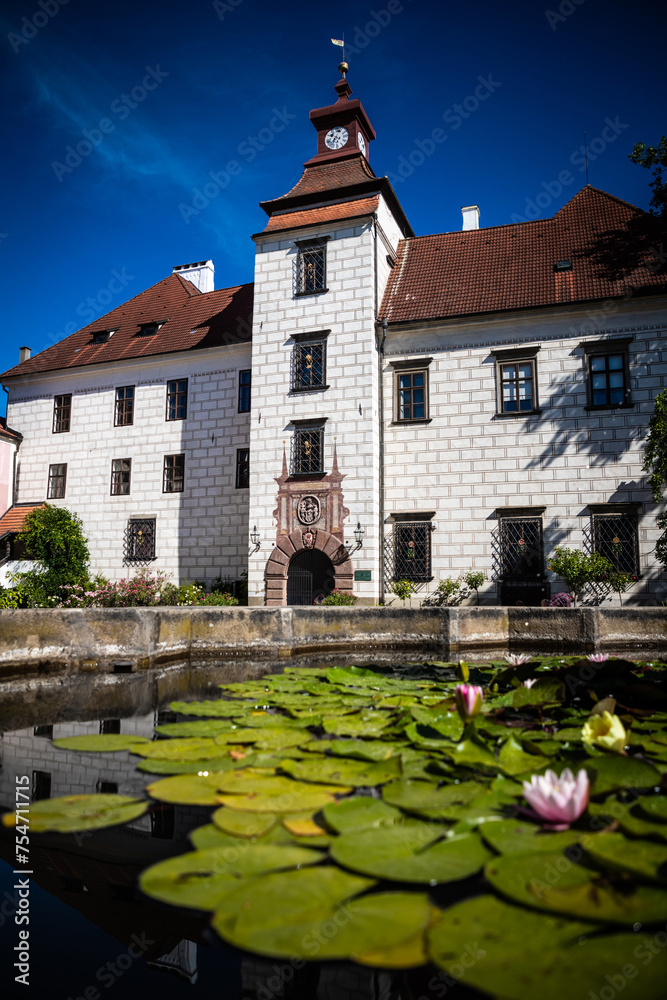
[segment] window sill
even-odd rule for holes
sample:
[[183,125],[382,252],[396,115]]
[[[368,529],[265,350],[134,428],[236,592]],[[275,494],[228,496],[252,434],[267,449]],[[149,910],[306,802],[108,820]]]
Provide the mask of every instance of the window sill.
[[316,392],[322,392],[329,389],[329,384],[323,385],[303,387],[293,387],[289,390],[288,395],[295,395],[308,394]]
[[497,412],[493,415],[496,418],[504,419],[509,418],[515,418],[537,416],[542,413],[542,408],[539,409],[519,411]]
[[319,472],[309,473],[290,473],[287,482],[306,482],[321,481],[327,474],[323,471]]
[[432,422],[432,418],[427,418],[406,419],[400,420],[393,420],[391,423],[392,426],[406,425],[425,424]]
[[612,404],[587,405],[583,408],[587,411],[614,410],[612,409],[632,409],[636,405],[631,401],[630,403]]
[[317,295],[326,293],[329,289],[325,287],[325,288],[318,289],[310,291],[298,291],[294,293],[294,297],[304,297]]

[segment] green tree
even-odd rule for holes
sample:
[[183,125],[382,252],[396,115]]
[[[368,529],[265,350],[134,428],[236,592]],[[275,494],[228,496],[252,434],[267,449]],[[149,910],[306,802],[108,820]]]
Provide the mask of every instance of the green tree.
[[30,604],[44,604],[52,597],[56,597],[65,584],[78,584],[87,581],[89,556],[88,544],[82,530],[82,523],[79,517],[65,508],[55,507],[47,504],[40,508],[31,511],[26,517],[18,539],[25,545],[26,553],[38,562],[36,568],[26,573],[17,574],[16,581],[24,591]]
[[645,168],[653,170],[653,179],[650,183],[653,193],[650,203],[651,207],[651,214],[663,218],[667,217],[667,182],[663,180],[663,169],[667,169],[667,138],[664,134],[656,147],[650,146],[640,142],[635,145],[629,158],[632,162]]
[[[655,398],[654,411],[649,423],[649,431],[645,447],[643,471],[651,473],[649,482],[654,502],[659,503],[663,500],[663,489],[667,483],[667,389],[663,389]],[[656,523],[659,529],[663,531],[656,544],[655,550],[658,560],[667,568],[667,512],[658,515]]]
[[[617,578],[624,574],[616,574],[613,583],[611,579],[615,572],[611,562],[600,553],[594,552],[588,555],[576,550],[558,547],[555,551],[548,568],[563,579],[573,597],[575,606],[577,602],[577,595],[584,589],[587,584],[597,582],[609,582],[616,590],[622,582]],[[626,586],[630,581],[629,577]]]

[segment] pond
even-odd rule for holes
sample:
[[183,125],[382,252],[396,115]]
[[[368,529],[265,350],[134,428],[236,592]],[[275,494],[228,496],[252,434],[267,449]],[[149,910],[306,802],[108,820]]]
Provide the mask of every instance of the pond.
[[[29,941],[30,991],[15,983],[15,995],[95,1000],[113,987],[131,997],[219,996],[233,1000],[303,997],[312,1000],[430,1000],[437,997],[548,1000],[551,996],[607,1000],[621,990],[631,1000],[664,998],[667,951],[667,698],[664,663],[552,656],[511,664],[360,664],[324,662],[309,666],[250,664],[164,671],[152,677],[110,675],[97,685],[74,679],[59,692],[11,706],[16,723],[3,734],[0,806],[13,812],[18,780],[31,789],[29,853],[17,861],[15,828],[2,827],[0,854],[3,983],[11,983],[23,904],[15,887],[29,870]],[[524,796],[524,780],[568,767],[584,779],[590,796],[564,830],[547,829]],[[47,799],[100,795],[82,818],[56,812],[38,833]],[[464,681],[483,690],[467,702],[455,691]],[[108,825],[108,808],[121,805],[115,824]]]

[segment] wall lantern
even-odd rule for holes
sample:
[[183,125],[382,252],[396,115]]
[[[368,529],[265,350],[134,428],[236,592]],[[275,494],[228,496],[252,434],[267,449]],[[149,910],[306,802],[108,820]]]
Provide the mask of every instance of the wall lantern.
[[259,549],[260,545],[260,534],[257,529],[256,524],[250,534],[250,540],[255,549]]
[[361,548],[363,544],[364,530],[359,521],[356,528],[354,531],[354,537],[357,544],[357,548]]

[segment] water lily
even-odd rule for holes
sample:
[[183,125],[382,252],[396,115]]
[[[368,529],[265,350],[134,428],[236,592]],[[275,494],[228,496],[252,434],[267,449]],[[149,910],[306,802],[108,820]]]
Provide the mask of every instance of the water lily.
[[510,665],[515,666],[519,666],[531,660],[531,655],[519,654],[508,654],[503,657]]
[[533,687],[533,685],[537,682],[537,678],[531,678],[523,681],[521,685],[522,686],[529,689]]
[[601,663],[607,661],[609,658],[609,654],[596,653],[598,654],[594,654],[588,655],[584,658],[587,660],[594,663]]
[[584,725],[582,731],[582,741],[586,744],[617,753],[623,753],[628,740],[628,735],[619,717],[611,714],[608,710],[600,714],[591,715]]
[[544,775],[532,775],[530,782],[524,780],[523,789],[526,800],[538,816],[549,823],[554,830],[564,830],[582,814],[588,804],[589,792],[589,779],[585,770],[580,769],[575,778],[570,768],[566,768],[559,777],[553,770],[547,770]]
[[455,699],[457,709],[462,720],[465,722],[471,719],[481,711],[484,696],[482,688],[478,686],[467,684],[459,684],[455,690]]

